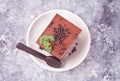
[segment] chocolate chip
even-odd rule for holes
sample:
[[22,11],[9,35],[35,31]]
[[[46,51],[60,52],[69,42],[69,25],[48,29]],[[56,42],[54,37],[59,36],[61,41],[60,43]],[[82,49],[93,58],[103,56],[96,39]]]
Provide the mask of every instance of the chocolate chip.
[[76,47],[74,47],[71,52],[74,53],[76,51]]
[[75,43],[75,45],[78,45],[78,43]]
[[42,46],[41,48],[40,46],[39,49],[43,50]]
[[67,31],[70,29],[68,28],[66,29],[64,30]]
[[59,25],[58,23],[58,27],[61,27],[60,23]]
[[64,27],[62,27],[59,23],[57,28],[54,28],[54,35],[57,41],[59,41],[59,44],[62,44],[63,40],[64,40],[66,35]]
[[69,57],[71,54],[72,53],[69,53]]

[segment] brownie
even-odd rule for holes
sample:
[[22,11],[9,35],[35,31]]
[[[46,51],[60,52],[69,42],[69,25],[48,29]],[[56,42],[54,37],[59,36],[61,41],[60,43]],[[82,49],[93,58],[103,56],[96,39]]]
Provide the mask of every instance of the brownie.
[[[43,32],[39,37],[36,42],[39,46],[41,48],[42,48],[47,51],[54,56],[59,59],[62,59],[65,55],[69,49],[78,37],[82,30],[75,25],[70,22],[69,21],[58,14],[56,14],[53,18],[49,24]],[[48,37],[48,41],[47,39]],[[41,38],[41,42],[40,40]],[[49,43],[46,43],[47,42]]]

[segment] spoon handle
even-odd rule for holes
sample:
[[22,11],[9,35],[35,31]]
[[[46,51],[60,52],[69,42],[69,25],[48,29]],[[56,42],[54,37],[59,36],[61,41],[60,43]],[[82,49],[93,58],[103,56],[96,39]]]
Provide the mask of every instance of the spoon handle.
[[32,54],[32,55],[44,60],[46,59],[46,56],[40,53],[29,47],[21,43],[18,43],[16,46],[17,48],[26,52],[30,54]]

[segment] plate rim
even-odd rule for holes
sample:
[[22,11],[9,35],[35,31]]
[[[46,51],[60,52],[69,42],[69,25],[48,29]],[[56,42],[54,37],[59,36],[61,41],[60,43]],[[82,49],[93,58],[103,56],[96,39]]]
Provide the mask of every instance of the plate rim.
[[71,13],[75,16],[79,17],[82,21],[82,23],[85,23],[83,24],[87,27],[85,27],[87,31],[89,36],[88,35],[89,39],[89,46],[87,51],[87,55],[86,53],[83,59],[82,59],[80,63],[76,64],[73,68],[59,69],[54,68],[56,69],[54,70],[49,68],[49,69],[44,67],[40,65],[38,61],[36,60],[34,56],[30,55],[29,55],[35,63],[39,65],[41,67],[47,70],[56,72],[60,72],[67,71],[73,69],[82,63],[83,61],[87,56],[90,48],[91,40],[90,31],[89,33],[88,27],[81,17],[80,17],[74,13],[70,11],[62,9],[53,9],[55,10],[50,10],[42,13],[37,16],[32,22],[29,26],[27,31],[26,40],[26,45],[29,46],[29,41],[28,43],[29,35],[30,31],[33,26],[35,22],[37,22],[38,19],[48,13],[52,12],[56,12],[63,11]]

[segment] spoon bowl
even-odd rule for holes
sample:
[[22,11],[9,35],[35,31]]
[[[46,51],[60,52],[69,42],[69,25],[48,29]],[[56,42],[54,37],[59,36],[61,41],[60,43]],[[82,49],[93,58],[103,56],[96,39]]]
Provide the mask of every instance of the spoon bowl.
[[59,68],[61,65],[61,61],[52,56],[47,56],[45,60],[46,60],[46,63],[50,66],[57,68]]

